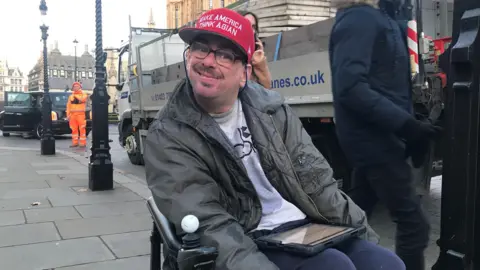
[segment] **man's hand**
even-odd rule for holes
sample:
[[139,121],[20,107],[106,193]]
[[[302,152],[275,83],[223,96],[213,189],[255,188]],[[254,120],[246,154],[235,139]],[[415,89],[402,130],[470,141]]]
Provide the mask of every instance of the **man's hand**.
[[430,149],[430,144],[431,140],[436,139],[443,130],[441,127],[433,125],[429,122],[425,122],[413,119],[406,122],[400,130],[399,133],[400,136],[406,139],[406,157],[411,157],[413,167],[417,168],[421,167],[424,163],[426,159]]
[[417,142],[419,141],[430,140],[435,138],[443,131],[443,127],[436,126],[430,123],[417,120],[412,118],[406,121],[405,123],[400,129],[398,133],[400,137],[406,139],[407,143]]

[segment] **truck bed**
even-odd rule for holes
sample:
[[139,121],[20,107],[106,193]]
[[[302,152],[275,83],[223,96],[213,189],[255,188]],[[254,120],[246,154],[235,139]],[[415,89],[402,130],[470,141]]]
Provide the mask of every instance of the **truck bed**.
[[[328,19],[310,25],[265,38],[265,50],[272,76],[272,88],[284,95],[286,102],[290,104],[299,117],[333,117],[329,62],[328,57],[328,43],[330,31],[335,19]],[[156,112],[164,106],[175,85],[185,76],[184,63],[180,62],[145,72],[152,75],[143,77],[143,90],[140,95],[143,110]],[[276,59],[277,43],[279,44],[278,52]],[[150,46],[157,46],[155,43]]]

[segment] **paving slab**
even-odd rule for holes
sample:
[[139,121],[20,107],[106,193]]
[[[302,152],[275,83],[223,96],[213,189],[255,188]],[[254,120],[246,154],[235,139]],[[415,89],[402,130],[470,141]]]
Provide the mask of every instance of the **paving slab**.
[[114,176],[115,182],[119,183],[120,184],[130,183],[134,183],[137,181],[133,179],[132,178],[132,177],[119,173],[115,173]]
[[1,212],[0,213],[0,226],[16,225],[23,224],[25,223],[25,219],[24,215],[22,211],[3,211]]
[[88,178],[74,179],[69,179],[65,178],[63,179],[55,178],[46,181],[49,185],[49,186],[53,188],[64,187],[73,187],[77,186],[88,185]]
[[75,195],[66,194],[57,194],[53,196],[49,196],[49,200],[53,206],[66,206],[81,205],[94,204],[114,202],[137,201],[144,199],[131,191],[119,190],[100,191],[92,192],[87,192],[79,194],[70,189]]
[[5,160],[5,158],[1,158],[0,161],[0,176],[7,176],[8,174],[22,172],[20,171],[32,170],[30,166],[29,165],[22,162],[19,162],[15,160]]
[[74,196],[77,194],[69,188],[63,187],[65,188],[47,188],[39,189],[17,190],[0,190],[0,198],[5,199],[11,199],[29,197],[41,197],[48,198],[52,196]]
[[72,179],[83,180],[88,180],[89,178],[88,173],[88,169],[82,174],[73,174],[69,175],[63,174],[57,174],[58,178],[63,179],[74,180]]
[[81,175],[85,174],[85,168],[78,168],[74,169],[51,169],[41,170],[37,170],[36,173],[40,175],[52,175],[63,174],[67,175],[74,174],[81,174]]
[[150,260],[149,256],[139,256],[141,257],[136,257],[107,261],[97,263],[93,263],[81,265],[66,267],[58,268],[55,270],[138,270],[145,270],[149,269],[150,265]]
[[[19,198],[15,199],[4,199],[0,200],[0,211],[13,210],[20,210],[29,209],[44,208],[51,207],[51,205],[47,199],[36,196],[36,197]],[[34,203],[38,203],[38,205],[34,206],[32,204]]]
[[33,170],[28,170],[28,169],[23,171],[21,170],[17,170],[1,173],[0,174],[0,182],[25,182],[36,181],[37,179],[41,179],[37,173]]
[[96,236],[111,234],[115,234],[147,230],[151,229],[152,221],[150,214],[128,214],[130,215],[113,216],[98,218],[79,219],[56,221],[55,223],[63,239],[67,239],[83,237]]
[[0,194],[3,194],[9,191],[16,190],[40,189],[46,188],[50,188],[50,187],[46,181],[28,181],[23,182],[16,182],[0,183]]
[[75,206],[76,210],[80,213],[82,217],[87,218],[100,217],[120,215],[126,214],[145,213],[149,212],[145,202],[143,201],[120,202],[116,203],[109,203],[90,205],[85,205]]
[[56,176],[48,176],[50,175],[42,176],[37,175],[39,174],[33,173],[27,173],[23,174],[11,175],[6,175],[2,176],[0,173],[0,183],[9,183],[30,182],[34,182],[38,181],[39,182],[46,181],[52,179],[58,179],[58,177]]
[[148,231],[144,231],[127,233],[111,235],[101,236],[105,243],[115,255],[116,257],[121,258],[131,257],[150,254],[150,238],[151,232],[149,229]]
[[144,184],[136,182],[137,183],[129,183],[121,184],[125,187],[134,192],[140,196],[145,199],[147,199],[152,196],[150,189]]
[[34,223],[54,221],[61,220],[68,220],[72,219],[81,218],[80,214],[76,211],[74,207],[71,206],[67,207],[57,207],[40,209],[36,209],[24,210],[26,218],[28,223]]
[[39,223],[37,224],[26,224],[22,225],[6,226],[0,227],[0,247],[4,247],[11,246],[29,244],[36,243],[59,240],[61,239],[53,223]]
[[[113,255],[98,237],[93,238],[86,238],[51,242],[4,248],[0,248],[0,261],[2,264],[2,269],[28,270],[34,270],[55,269],[60,267],[90,263],[116,259]],[[138,269],[149,269],[147,268],[140,268],[134,267],[129,270]]]
[[58,160],[51,160],[40,162],[32,162],[29,164],[33,167],[41,167],[41,168],[45,167],[49,167],[49,168],[53,166],[62,167],[71,167],[78,166],[78,162],[74,160],[66,158],[66,159],[60,161]]
[[[91,191],[88,186],[88,179],[85,179],[81,185],[73,186],[70,187],[71,189],[77,193],[97,193]],[[120,191],[125,192],[130,192],[130,190],[129,190],[115,182],[114,181],[113,186],[115,191],[118,192]]]

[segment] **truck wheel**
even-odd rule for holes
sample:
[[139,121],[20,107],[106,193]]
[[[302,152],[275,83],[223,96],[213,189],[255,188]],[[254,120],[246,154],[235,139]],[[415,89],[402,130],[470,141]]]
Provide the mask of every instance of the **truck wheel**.
[[127,152],[127,154],[131,163],[135,165],[144,165],[144,162],[142,154],[141,155],[139,133],[133,131],[133,126],[130,124],[127,128],[127,130],[125,136],[125,148]]

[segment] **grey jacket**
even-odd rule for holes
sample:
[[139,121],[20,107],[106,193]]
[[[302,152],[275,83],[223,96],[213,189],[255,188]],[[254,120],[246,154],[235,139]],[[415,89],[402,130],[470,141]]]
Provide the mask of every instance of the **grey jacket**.
[[[249,270],[253,269],[272,270],[279,269],[258,250],[256,244],[246,233],[256,228],[260,221],[262,213],[261,205],[254,188],[240,159],[236,157],[233,147],[214,120],[197,106],[192,95],[191,86],[183,79],[177,86],[164,109],[158,113],[148,132],[144,156],[145,160],[147,182],[160,211],[175,225],[177,235],[183,235],[180,225],[182,217],[191,213],[200,219],[201,244],[218,248],[217,270]],[[378,237],[368,225],[364,212],[348,197],[338,189],[332,170],[322,154],[316,149],[301,123],[279,93],[266,89],[255,83],[249,81],[249,87],[239,93],[245,116],[261,159],[261,164],[267,177],[283,197],[294,204],[309,217],[320,222],[332,222],[350,224],[366,224],[369,229],[366,237],[378,244]],[[166,258],[166,269],[171,269],[172,258]]]

